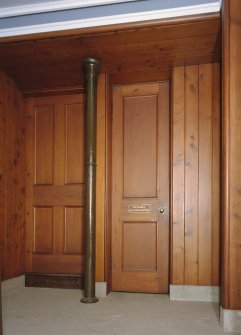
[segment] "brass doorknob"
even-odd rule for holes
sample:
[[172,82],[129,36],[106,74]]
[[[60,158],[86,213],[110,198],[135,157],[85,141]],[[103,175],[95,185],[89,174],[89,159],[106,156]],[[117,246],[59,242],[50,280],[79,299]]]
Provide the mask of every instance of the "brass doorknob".
[[160,208],[159,211],[159,213],[163,214],[165,210],[163,209],[165,208]]

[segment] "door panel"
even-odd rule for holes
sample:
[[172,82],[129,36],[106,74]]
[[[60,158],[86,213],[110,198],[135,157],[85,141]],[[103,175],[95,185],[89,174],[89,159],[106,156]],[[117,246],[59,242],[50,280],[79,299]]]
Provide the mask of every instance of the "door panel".
[[[123,271],[157,271],[157,257],[156,253],[157,243],[157,222],[123,222]],[[135,247],[133,249],[133,243],[135,243]],[[148,248],[145,247],[148,245]]]
[[34,207],[34,219],[33,223],[34,227],[34,242],[33,251],[34,253],[45,254],[52,254],[53,250],[53,208],[51,207]]
[[35,126],[35,142],[35,173],[34,184],[38,185],[45,184],[52,184],[53,180],[53,160],[54,146],[53,148],[54,140],[54,113],[53,106],[44,106],[42,107],[37,107],[34,112]]
[[[114,88],[113,103],[112,184],[112,289],[116,291],[150,292],[155,293],[166,293],[168,289],[168,272],[169,263],[168,259],[169,241],[169,117],[169,83],[133,85]],[[159,212],[159,208],[164,208],[164,213]]]
[[[124,197],[156,197],[157,159],[156,142],[157,134],[156,130],[157,120],[157,112],[156,108],[157,104],[157,96],[139,97],[124,97],[123,106],[124,119],[123,123],[124,137],[123,159],[124,165]],[[149,165],[145,164],[145,160],[149,162]]]
[[78,104],[73,105],[66,106],[66,150],[67,148],[66,155],[66,172],[65,176],[66,184],[80,183],[84,183],[84,169],[79,167],[84,167],[84,143],[83,139],[84,129],[84,121],[83,114],[79,112],[82,108],[82,106]]
[[27,248],[26,261],[26,272],[33,272],[77,274],[83,273],[83,227],[84,205],[84,99],[82,95],[69,95],[64,96],[29,99],[27,103],[28,112],[27,123],[27,219],[26,244]]
[[84,222],[84,208],[82,207],[65,207],[65,221],[64,219],[65,227],[65,232],[64,237],[65,235],[64,248],[64,253],[69,255],[74,254],[83,254],[84,252],[83,234]]

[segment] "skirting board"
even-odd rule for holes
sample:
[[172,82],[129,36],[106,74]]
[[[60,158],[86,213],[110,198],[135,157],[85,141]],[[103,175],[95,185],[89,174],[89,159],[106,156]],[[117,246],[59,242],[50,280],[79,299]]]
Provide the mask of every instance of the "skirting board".
[[230,332],[241,333],[241,310],[227,310],[220,307],[220,324],[224,332]]
[[[5,294],[26,287],[43,287],[54,288],[77,289],[83,289],[83,277],[79,276],[68,276],[48,275],[28,273],[28,274],[24,275],[14,278],[6,280],[1,282],[2,288],[2,293]],[[95,289],[96,287],[96,297],[102,298],[107,296],[107,282],[96,282]]]
[[96,282],[95,287],[96,293],[96,297],[101,298],[103,298],[107,296],[107,282]]
[[170,285],[170,300],[191,301],[198,301],[215,302],[219,302],[220,300],[220,288],[218,287],[206,286],[202,286],[180,285]]

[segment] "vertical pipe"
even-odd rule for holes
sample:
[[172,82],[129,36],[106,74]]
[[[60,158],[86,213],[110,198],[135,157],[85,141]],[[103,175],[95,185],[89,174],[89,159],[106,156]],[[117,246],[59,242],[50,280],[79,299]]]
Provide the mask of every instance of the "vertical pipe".
[[85,220],[85,262],[84,285],[83,297],[80,302],[87,303],[94,303],[98,301],[98,299],[95,295],[95,248],[96,214],[96,126],[97,92],[97,83],[100,66],[100,62],[94,58],[86,58],[83,62],[83,66],[85,78],[86,90],[86,197]]

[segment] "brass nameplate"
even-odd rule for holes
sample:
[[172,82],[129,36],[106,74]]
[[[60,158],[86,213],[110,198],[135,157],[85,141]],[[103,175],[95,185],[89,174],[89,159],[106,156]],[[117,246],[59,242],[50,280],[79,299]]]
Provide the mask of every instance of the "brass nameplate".
[[151,204],[136,204],[134,205],[128,205],[128,212],[131,213],[150,213],[151,211]]

